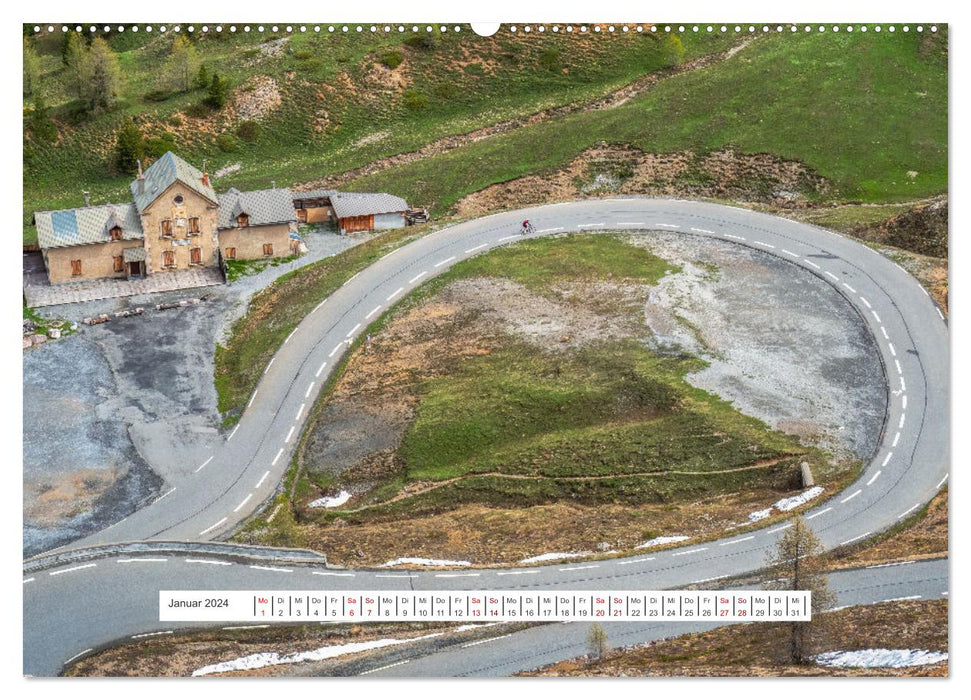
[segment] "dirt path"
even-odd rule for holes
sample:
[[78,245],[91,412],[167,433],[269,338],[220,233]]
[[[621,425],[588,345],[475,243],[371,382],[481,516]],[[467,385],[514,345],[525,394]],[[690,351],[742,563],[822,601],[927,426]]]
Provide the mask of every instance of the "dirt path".
[[395,496],[382,502],[370,504],[344,511],[350,513],[363,512],[433,491],[466,479],[486,477],[515,480],[549,480],[573,482],[584,482],[631,477],[651,477],[675,475],[703,476],[767,469],[795,455],[784,455],[777,458],[760,461],[748,466],[728,469],[699,471],[666,470],[617,474],[570,476],[557,477],[532,474],[510,474],[499,472],[490,472],[472,473],[440,481],[430,482],[417,482],[406,487]]
[[442,154],[489,137],[509,132],[566,115],[582,112],[616,108],[651,89],[661,81],[678,75],[705,68],[729,59],[756,40],[750,37],[722,52],[706,55],[686,62],[678,66],[653,72],[599,98],[550,108],[522,117],[484,127],[467,133],[447,136],[427,144],[412,152],[403,153],[376,160],[361,167],[321,179],[304,183],[293,189],[335,188],[353,180],[375,174],[391,168],[410,163],[430,156]]

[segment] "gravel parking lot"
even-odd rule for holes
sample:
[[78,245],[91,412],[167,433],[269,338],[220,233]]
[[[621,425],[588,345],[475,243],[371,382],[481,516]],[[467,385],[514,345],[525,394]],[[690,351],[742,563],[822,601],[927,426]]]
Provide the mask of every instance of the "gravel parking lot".
[[[311,252],[296,260],[223,286],[44,308],[42,314],[72,320],[144,306],[145,314],[91,327],[83,325],[79,334],[23,353],[24,409],[24,556],[65,544],[120,519],[193,471],[199,455],[208,454],[221,433],[212,378],[214,347],[245,309],[249,298],[284,273],[337,253],[367,240],[367,235],[341,236],[321,231],[303,235]],[[155,311],[155,304],[192,298],[203,295],[203,303],[165,311]]]

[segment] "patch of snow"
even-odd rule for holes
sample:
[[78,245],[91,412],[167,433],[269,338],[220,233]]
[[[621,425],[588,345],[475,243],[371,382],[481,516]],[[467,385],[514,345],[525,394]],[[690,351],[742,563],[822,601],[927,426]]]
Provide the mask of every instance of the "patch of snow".
[[772,507],[769,508],[751,513],[750,513],[748,517],[750,522],[755,522],[766,518],[770,515],[772,511]]
[[339,645],[331,645],[304,652],[282,655],[276,652],[262,652],[202,667],[192,672],[194,677],[239,670],[250,670],[271,666],[323,660],[340,656],[437,637],[444,633],[435,633],[409,639],[386,638],[365,642],[355,642]]
[[405,564],[427,566],[456,566],[467,567],[472,565],[469,561],[444,560],[410,557],[403,557],[386,562],[380,566],[385,567],[390,567]]
[[557,552],[546,553],[527,558],[520,561],[520,563],[534,563],[553,560],[582,557],[591,555],[593,552],[575,552],[571,553]]
[[643,543],[636,546],[635,549],[641,549],[655,547],[667,544],[685,541],[691,538],[687,536],[661,536]]
[[815,486],[793,497],[781,499],[772,505],[782,511],[788,511],[798,507],[820,495],[824,491],[823,487]]
[[491,623],[477,623],[471,624],[461,625],[457,627],[452,630],[454,632],[461,632],[470,630],[475,629],[484,628],[503,624],[505,623],[499,622],[495,622]]
[[313,508],[333,508],[345,504],[353,495],[345,490],[342,490],[337,496],[320,498],[315,500],[308,504],[308,507]]
[[837,651],[827,652],[813,657],[818,664],[830,667],[884,668],[883,667],[899,668],[935,664],[948,659],[948,653],[914,649],[868,649],[852,651]]

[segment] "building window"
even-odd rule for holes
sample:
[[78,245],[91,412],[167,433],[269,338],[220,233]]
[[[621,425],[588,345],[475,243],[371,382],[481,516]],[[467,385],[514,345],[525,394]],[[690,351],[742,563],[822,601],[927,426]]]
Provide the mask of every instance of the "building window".
[[168,250],[162,252],[163,268],[170,268],[175,267],[175,256],[174,251]]
[[263,243],[263,252],[264,256],[268,256],[268,257],[273,255],[273,247],[271,243]]
[[72,276],[82,276],[82,260],[71,260],[71,266]]
[[110,229],[110,239],[113,241],[121,240],[122,236],[122,230],[120,226],[115,226]]
[[198,247],[190,248],[190,264],[198,265],[202,265],[202,249]]
[[175,204],[180,205],[182,204],[184,200],[183,196],[180,194],[174,197],[174,200]]
[[236,259],[236,247],[229,247],[225,249],[225,259],[232,260]]
[[196,217],[192,217],[188,219],[188,231],[189,235],[199,234],[199,219]]
[[172,221],[168,219],[161,221],[161,235],[164,237],[172,237],[173,235]]
[[237,224],[239,228],[244,228],[249,226],[249,219],[250,221],[249,215],[245,214],[240,214],[237,218]]
[[117,256],[113,256],[114,272],[124,272],[124,263],[122,254]]

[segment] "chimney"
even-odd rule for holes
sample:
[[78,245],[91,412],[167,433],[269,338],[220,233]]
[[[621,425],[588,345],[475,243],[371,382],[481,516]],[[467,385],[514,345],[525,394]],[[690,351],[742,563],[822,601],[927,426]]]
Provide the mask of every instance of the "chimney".
[[141,158],[137,162],[138,170],[137,179],[136,177],[137,185],[137,190],[138,194],[143,194],[145,187],[145,180],[144,175],[142,171],[142,167]]
[[91,206],[90,197],[90,192],[88,191],[83,191],[84,201],[85,199],[85,204],[86,208]]
[[210,180],[208,172],[204,172],[201,181],[204,187],[210,187]]

